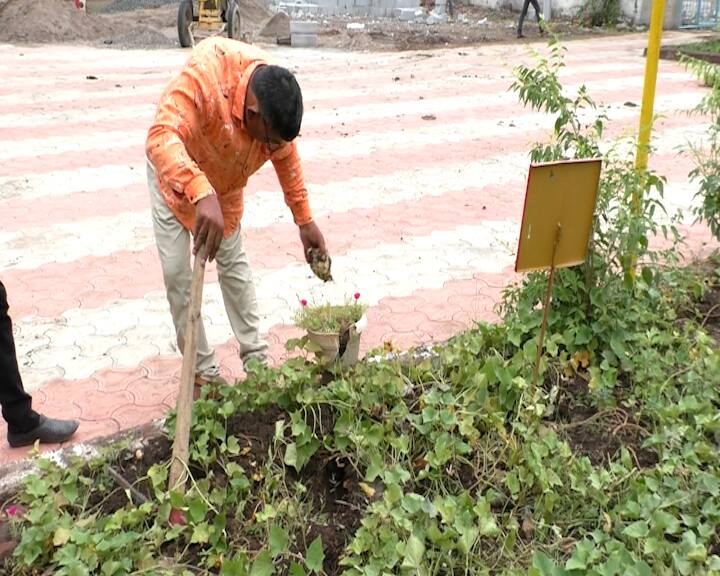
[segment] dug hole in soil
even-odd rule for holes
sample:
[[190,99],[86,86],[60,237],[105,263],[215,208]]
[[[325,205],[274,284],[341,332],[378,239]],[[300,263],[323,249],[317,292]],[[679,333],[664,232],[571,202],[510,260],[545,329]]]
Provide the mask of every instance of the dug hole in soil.
[[[358,487],[358,478],[353,468],[320,449],[311,458],[299,474],[289,467],[284,468],[288,487],[299,481],[306,487],[310,505],[314,513],[326,520],[323,524],[308,522],[306,533],[291,535],[297,553],[303,554],[307,545],[320,535],[322,540],[325,557],[323,568],[328,575],[339,574],[339,562],[347,545],[358,527],[366,504]],[[268,410],[237,413],[228,420],[228,434],[238,438],[243,449],[232,461],[240,465],[249,474],[264,467],[268,457],[268,449],[273,445],[276,423],[281,420],[290,421],[290,416],[272,405]],[[154,500],[152,485],[146,474],[153,464],[170,461],[173,443],[164,434],[145,440],[142,444],[123,451],[112,464],[117,472],[148,500]],[[227,510],[228,520],[227,529],[229,537],[253,554],[263,546],[251,538],[238,538],[244,531],[245,524],[252,522],[260,500],[246,505],[238,519],[234,518],[235,510]],[[92,495],[89,503],[90,507],[101,504],[101,514],[109,515],[129,505],[126,491],[118,484],[106,490],[97,490]],[[322,428],[315,431],[320,437],[332,431],[334,420],[331,413],[323,411]],[[213,484],[220,485],[227,481],[221,466],[213,467]],[[202,562],[195,544],[195,551],[191,545],[185,560],[200,566]],[[163,552],[171,559],[176,551],[171,543]],[[193,477],[199,479],[204,476],[204,472],[191,466]]]

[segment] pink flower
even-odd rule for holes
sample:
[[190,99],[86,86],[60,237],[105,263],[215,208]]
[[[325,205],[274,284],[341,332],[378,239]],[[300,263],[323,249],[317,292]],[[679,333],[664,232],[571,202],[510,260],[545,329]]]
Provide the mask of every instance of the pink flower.
[[359,300],[360,296],[361,296],[359,292],[356,292],[354,295],[354,299],[357,300]]
[[169,520],[169,525],[187,525],[187,519],[185,513],[181,510],[173,508],[170,513]]
[[10,505],[6,510],[6,515],[9,517],[16,517],[20,515],[20,509],[15,505]]
[[300,302],[301,306],[306,307],[308,305],[308,301],[305,299],[301,299]]

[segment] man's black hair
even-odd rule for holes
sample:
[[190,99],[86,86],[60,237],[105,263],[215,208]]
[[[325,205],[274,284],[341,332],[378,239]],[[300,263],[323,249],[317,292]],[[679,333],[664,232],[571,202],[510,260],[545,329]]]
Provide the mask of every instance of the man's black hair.
[[302,93],[294,75],[288,70],[282,67],[273,65],[267,65],[259,67],[252,76],[251,87],[259,103],[262,117],[273,131],[284,140],[289,142],[296,138],[300,131],[303,113]]

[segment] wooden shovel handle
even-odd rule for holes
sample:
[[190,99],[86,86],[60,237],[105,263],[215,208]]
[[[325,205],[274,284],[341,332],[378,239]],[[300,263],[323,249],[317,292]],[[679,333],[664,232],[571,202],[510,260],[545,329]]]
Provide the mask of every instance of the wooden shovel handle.
[[199,249],[194,261],[190,293],[189,307],[186,326],[180,387],[176,409],[176,425],[171,465],[169,475],[168,489],[184,493],[187,476],[186,472],[189,458],[189,440],[192,415],[193,393],[196,365],[197,341],[197,329],[200,319],[205,269],[207,257],[207,249],[204,243]]

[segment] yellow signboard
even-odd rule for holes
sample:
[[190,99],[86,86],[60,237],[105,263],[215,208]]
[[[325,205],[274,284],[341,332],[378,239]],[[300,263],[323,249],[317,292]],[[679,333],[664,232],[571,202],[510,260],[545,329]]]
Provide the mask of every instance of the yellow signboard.
[[[515,270],[519,273],[553,267],[553,254],[555,254],[555,268],[573,266],[585,262],[593,221],[602,161],[598,159],[587,159],[535,164],[531,164],[528,178],[526,196]],[[556,249],[554,247],[559,230],[560,239]]]

